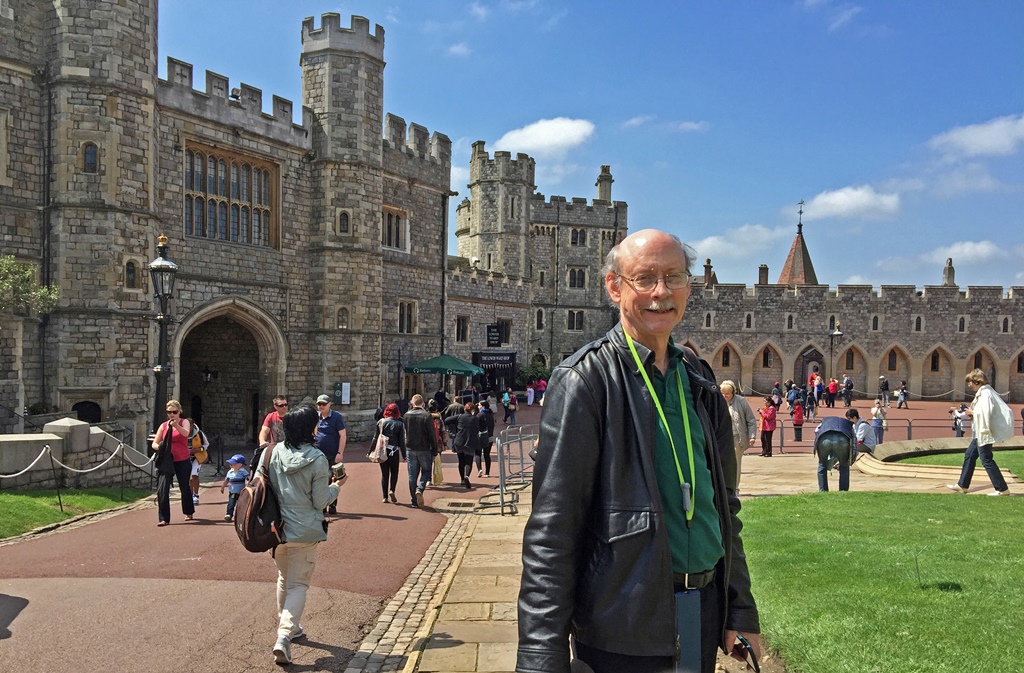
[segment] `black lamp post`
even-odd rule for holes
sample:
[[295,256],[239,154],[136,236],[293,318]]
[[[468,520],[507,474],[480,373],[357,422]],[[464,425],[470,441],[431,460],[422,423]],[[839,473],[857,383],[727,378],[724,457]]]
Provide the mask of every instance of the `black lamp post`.
[[840,324],[837,320],[835,324],[835,329],[831,332],[829,334],[830,354],[829,365],[831,371],[826,376],[830,377],[834,373],[834,344],[836,340],[841,340],[844,335],[840,328]]
[[168,326],[172,321],[168,307],[168,301],[173,295],[175,276],[178,270],[178,266],[167,258],[168,238],[162,234],[158,238],[157,252],[160,256],[147,266],[153,281],[154,297],[158,300],[159,312],[155,319],[159,326],[158,361],[153,368],[156,388],[153,415],[153,431],[156,432],[162,422],[167,400],[167,381],[172,369],[168,360]]

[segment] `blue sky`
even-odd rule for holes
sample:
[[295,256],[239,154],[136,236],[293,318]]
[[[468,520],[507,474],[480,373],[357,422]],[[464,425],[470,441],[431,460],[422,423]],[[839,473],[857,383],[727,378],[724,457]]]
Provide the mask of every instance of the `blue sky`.
[[675,233],[713,263],[720,282],[753,284],[763,262],[775,283],[796,232],[797,202],[804,199],[804,233],[820,283],[939,285],[945,258],[953,257],[958,285],[1024,286],[1024,3],[1019,0],[944,0],[940,2],[805,0],[790,2],[673,0],[662,2],[519,0],[344,2],[257,0],[162,0],[159,15],[160,76],[166,77],[166,55],[194,64],[198,83],[207,69],[262,89],[267,107],[273,94],[301,102],[300,39],[302,18],[329,12],[362,16],[386,28],[385,110],[449,136],[453,142],[452,188],[465,196],[471,142],[485,139],[488,151],[526,152],[537,159],[537,188],[542,194],[594,199],[600,164],[611,164],[614,199],[628,201],[630,230],[653,226]]

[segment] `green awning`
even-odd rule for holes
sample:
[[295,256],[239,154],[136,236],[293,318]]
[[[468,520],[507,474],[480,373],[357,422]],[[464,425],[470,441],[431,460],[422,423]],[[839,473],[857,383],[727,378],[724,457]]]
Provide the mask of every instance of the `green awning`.
[[441,355],[425,361],[407,366],[403,369],[406,373],[417,374],[438,373],[450,375],[471,376],[485,373],[483,369],[467,362],[449,355]]

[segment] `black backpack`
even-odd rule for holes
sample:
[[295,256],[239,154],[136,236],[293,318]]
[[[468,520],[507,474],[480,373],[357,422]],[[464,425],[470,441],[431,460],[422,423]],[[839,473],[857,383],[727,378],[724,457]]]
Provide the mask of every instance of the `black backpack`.
[[233,521],[236,533],[246,550],[257,553],[275,550],[278,545],[282,543],[283,522],[281,518],[279,505],[269,477],[269,463],[274,447],[270,446],[264,451],[262,461],[255,475],[239,494],[235,508]]

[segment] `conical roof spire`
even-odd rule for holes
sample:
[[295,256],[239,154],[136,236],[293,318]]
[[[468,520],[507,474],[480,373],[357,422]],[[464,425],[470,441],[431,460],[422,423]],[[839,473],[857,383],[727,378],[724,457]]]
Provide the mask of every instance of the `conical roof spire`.
[[799,285],[817,285],[818,283],[811,259],[802,234],[802,218],[804,201],[802,200],[797,204],[800,205],[797,232],[777,283],[793,287]]

